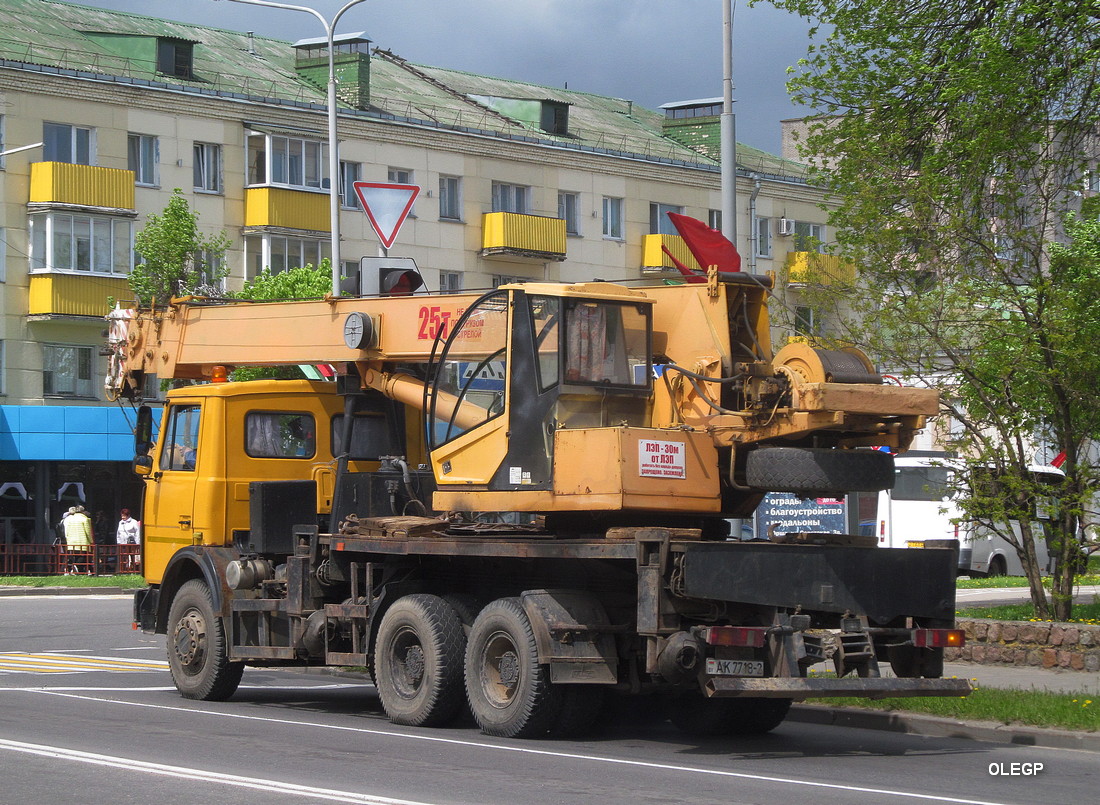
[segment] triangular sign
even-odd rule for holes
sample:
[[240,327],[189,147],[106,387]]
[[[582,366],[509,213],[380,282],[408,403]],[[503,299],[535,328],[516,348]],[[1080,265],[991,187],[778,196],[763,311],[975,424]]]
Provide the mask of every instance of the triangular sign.
[[385,249],[391,248],[402,225],[409,213],[420,190],[419,186],[405,184],[354,182],[353,187],[374,230],[378,235]]

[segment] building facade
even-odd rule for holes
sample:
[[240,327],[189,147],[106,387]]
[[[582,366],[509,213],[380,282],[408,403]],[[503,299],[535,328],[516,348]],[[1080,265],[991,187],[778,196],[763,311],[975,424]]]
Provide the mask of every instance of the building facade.
[[[705,100],[667,105],[662,114],[623,100],[410,63],[358,34],[338,36],[334,56],[339,89],[339,177],[329,177],[326,121],[327,43],[313,39],[296,43],[44,0],[0,0],[0,151],[36,146],[0,157],[0,516],[5,542],[29,528],[41,540],[73,501],[94,509],[136,508],[140,485],[128,477],[130,411],[104,399],[103,317],[113,303],[132,300],[127,278],[135,263],[133,235],[181,189],[205,233],[229,236],[227,288],[234,290],[266,268],[276,272],[330,257],[329,188],[339,190],[342,274],[357,277],[360,258],[384,254],[352,188],[356,181],[413,184],[421,189],[389,255],[414,258],[431,290],[473,290],[515,280],[658,282],[675,275],[661,245],[693,263],[664,213],[679,212],[719,225],[718,120]],[[776,273],[779,307],[818,241],[827,242],[820,196],[798,163],[738,146],[738,244],[747,270]]]

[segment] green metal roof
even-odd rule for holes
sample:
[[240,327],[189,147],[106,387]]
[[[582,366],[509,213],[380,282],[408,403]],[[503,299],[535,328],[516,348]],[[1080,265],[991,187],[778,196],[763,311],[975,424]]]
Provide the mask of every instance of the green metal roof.
[[[249,98],[261,102],[324,107],[325,89],[301,78],[295,69],[295,50],[287,41],[50,0],[0,0],[0,64],[67,72],[135,84],[167,85],[207,94]],[[370,63],[370,109],[347,114],[389,117],[462,130],[474,130],[504,137],[532,140],[588,151],[625,155],[715,170],[718,162],[703,149],[694,150],[662,133],[663,115],[622,99],[410,63],[385,49],[376,49]],[[530,121],[509,117],[472,96],[551,101],[568,105],[568,134],[556,135],[542,130]],[[150,39],[163,38],[192,42],[194,81],[158,73]],[[742,168],[780,177],[803,179],[806,167],[738,143],[738,163]]]

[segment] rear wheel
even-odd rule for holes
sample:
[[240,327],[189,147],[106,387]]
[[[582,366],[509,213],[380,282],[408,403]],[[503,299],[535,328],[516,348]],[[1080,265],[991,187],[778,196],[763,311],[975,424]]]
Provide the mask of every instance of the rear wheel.
[[170,670],[175,685],[184,698],[210,701],[227,700],[236,690],[243,675],[244,663],[229,661],[227,639],[222,619],[214,614],[211,592],[202,580],[191,580],[182,585],[173,600],[169,614],[167,651]]
[[502,737],[536,737],[548,734],[556,722],[560,711],[560,690],[551,684],[548,666],[540,665],[532,626],[519,600],[515,598],[503,598],[488,604],[479,614],[473,625],[467,646],[465,672],[467,697],[473,716],[484,734]]
[[762,447],[747,453],[745,470],[746,482],[750,487],[767,491],[784,491],[796,493],[836,493],[858,491],[878,491],[894,487],[894,456],[880,451],[782,447]]
[[383,707],[393,723],[414,726],[434,726],[448,723],[458,714],[463,703],[462,671],[466,640],[462,624],[453,608],[439,597],[428,595],[410,595],[397,600],[385,613],[378,631],[374,678]]

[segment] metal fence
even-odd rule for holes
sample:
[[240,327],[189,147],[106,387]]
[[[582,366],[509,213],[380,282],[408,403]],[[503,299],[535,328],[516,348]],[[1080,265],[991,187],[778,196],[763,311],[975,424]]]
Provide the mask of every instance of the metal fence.
[[86,550],[76,550],[62,544],[30,544],[6,545],[0,544],[0,575],[38,576],[78,574],[83,575],[108,575],[141,573],[141,545],[95,545]]

